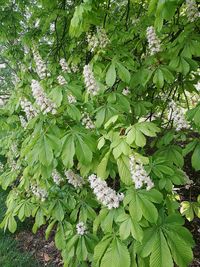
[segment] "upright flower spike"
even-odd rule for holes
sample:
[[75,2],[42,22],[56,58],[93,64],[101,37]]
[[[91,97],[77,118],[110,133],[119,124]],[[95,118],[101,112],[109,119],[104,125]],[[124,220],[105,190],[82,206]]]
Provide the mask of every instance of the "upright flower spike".
[[61,176],[57,171],[58,170],[53,170],[52,175],[53,180],[55,184],[60,185],[60,184],[63,180]]
[[47,69],[45,64],[39,53],[36,49],[33,49],[33,55],[36,66],[36,71],[38,75],[41,78],[39,79],[43,79],[45,78],[47,73]]
[[67,82],[63,76],[61,75],[60,74],[57,78],[59,84],[62,85],[66,85],[67,83]]
[[169,113],[169,118],[171,118],[175,127],[176,131],[180,131],[182,129],[188,129],[190,126],[186,120],[185,116],[185,112],[184,109],[176,105],[175,101],[171,100],[171,102],[169,104],[169,108],[171,109],[171,113]]
[[88,93],[94,96],[98,94],[99,88],[94,77],[94,75],[90,66],[91,65],[85,65],[84,68],[83,72],[84,80]]
[[39,187],[40,186],[34,185],[32,184],[30,188],[32,193],[39,199],[43,202],[45,201],[48,196],[48,194],[46,190]]
[[76,98],[71,94],[70,93],[67,97],[67,99],[69,103],[69,104],[73,104],[77,102]]
[[65,175],[67,179],[69,184],[71,184],[76,188],[82,187],[84,183],[84,181],[82,177],[75,173],[71,170],[66,170],[65,173]]
[[96,35],[91,35],[93,34],[89,33],[88,32],[87,37],[88,46],[91,52],[94,52],[95,50],[99,45],[99,41]]
[[102,47],[102,49],[106,47],[109,43],[110,42],[106,33],[105,29],[100,27],[97,28],[97,33],[99,41],[99,45],[101,49]]
[[137,163],[134,156],[130,156],[130,160],[129,161],[130,165],[130,169],[131,177],[135,185],[136,190],[137,189],[139,189],[144,185],[148,186],[145,188],[148,190],[149,190],[154,187],[154,184],[146,172],[142,164]]
[[148,43],[149,48],[151,56],[152,55],[153,55],[161,51],[160,45],[160,41],[157,36],[155,32],[155,30],[153,26],[149,26],[151,27],[148,27],[146,32]]
[[126,96],[130,94],[130,91],[128,87],[125,87],[122,92],[123,95]]
[[28,120],[29,120],[35,117],[36,115],[37,117],[38,112],[36,110],[33,106],[32,103],[25,98],[23,98],[22,100],[21,98],[20,104],[25,113]]
[[194,22],[199,16],[200,18],[200,11],[199,13],[198,8],[195,0],[186,0],[186,14],[189,22]]
[[82,119],[81,122],[83,126],[87,129],[95,129],[95,126],[88,113],[84,112],[82,115]]
[[19,117],[22,128],[24,128],[25,129],[27,125],[27,121],[25,120],[23,116],[20,115]]
[[47,96],[40,85],[40,83],[38,81],[34,80],[32,80],[32,85],[31,83],[33,97],[35,98],[37,104],[40,108],[43,113],[45,114],[49,113],[56,114],[56,104],[51,101]]
[[86,232],[86,226],[83,222],[79,222],[76,226],[76,228],[77,234],[83,236]]
[[89,183],[90,181],[90,186],[93,190],[93,191],[96,196],[98,201],[100,202],[109,209],[116,208],[118,208],[120,203],[123,199],[124,197],[123,193],[116,193],[116,191],[109,187],[108,187],[107,183],[99,178],[94,174],[93,174],[88,177]]
[[62,69],[63,72],[71,73],[71,70],[69,66],[64,58],[63,58],[61,59],[60,60],[60,65]]

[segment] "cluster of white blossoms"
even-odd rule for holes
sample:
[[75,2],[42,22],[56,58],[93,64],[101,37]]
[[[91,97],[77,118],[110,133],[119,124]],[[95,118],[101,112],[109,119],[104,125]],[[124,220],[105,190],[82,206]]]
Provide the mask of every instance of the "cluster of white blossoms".
[[137,163],[135,158],[132,154],[129,159],[130,169],[131,177],[133,181],[135,184],[135,188],[138,189],[140,188],[144,185],[146,185],[146,190],[149,190],[154,187],[154,184],[148,175],[143,166],[141,163]]
[[199,13],[198,8],[195,0],[186,0],[186,13],[187,17],[190,22],[194,22],[199,16],[200,18],[200,11]]
[[79,222],[76,226],[76,228],[77,234],[82,236],[83,235],[86,233],[86,227],[84,223],[83,222]]
[[58,174],[57,170],[53,170],[52,175],[53,180],[55,184],[60,185],[60,184],[63,180],[63,179],[59,173]]
[[99,44],[100,48],[105,48],[109,43],[110,42],[106,33],[105,29],[104,29],[100,27],[97,28],[97,33],[99,41]]
[[57,78],[58,82],[60,85],[64,85],[68,83],[67,82],[63,76],[61,75],[60,74]]
[[199,81],[196,85],[195,83],[195,87],[198,92],[200,92],[200,83]]
[[155,30],[153,26],[149,26],[151,27],[148,27],[146,32],[148,43],[149,48],[151,56],[152,55],[153,55],[159,52],[160,52],[161,48],[160,47],[160,41],[155,32]]
[[19,152],[17,144],[15,142],[11,144],[10,148],[11,154],[12,152],[12,157],[18,158],[17,157],[19,156]]
[[171,114],[169,114],[169,119],[171,118],[175,127],[176,131],[180,131],[182,129],[186,129],[190,128],[190,126],[185,117],[185,110],[177,105],[175,102],[176,101],[171,100],[169,104],[169,108],[171,109]]
[[105,206],[109,209],[116,208],[118,208],[120,203],[123,199],[124,197],[123,193],[116,193],[116,191],[109,187],[108,186],[106,182],[107,181],[102,180],[99,178],[94,174],[93,174],[88,177],[89,183],[90,181],[90,186],[93,190],[93,191],[96,196],[98,201],[99,201]]
[[67,99],[69,103],[69,104],[73,104],[77,102],[76,98],[71,94],[70,93],[67,97]]
[[33,106],[32,103],[25,98],[23,98],[22,100],[21,98],[20,104],[26,115],[28,121],[29,120],[33,118],[38,114],[36,110]]
[[77,65],[72,63],[71,65],[71,69],[73,73],[77,73],[79,70],[79,69]]
[[99,46],[99,42],[98,37],[94,34],[93,36],[92,33],[89,33],[88,32],[87,37],[88,46],[91,52],[94,52],[97,47]]
[[65,175],[67,179],[69,184],[71,184],[76,188],[82,187],[84,183],[84,182],[83,178],[79,175],[75,173],[71,170],[65,170]]
[[83,71],[84,80],[88,93],[94,96],[95,94],[96,96],[99,90],[99,88],[94,77],[94,75],[90,66],[91,65],[85,65]]
[[39,53],[36,49],[33,49],[33,55],[36,66],[36,71],[38,75],[41,78],[39,79],[43,79],[45,78],[47,73],[47,69],[45,64]]
[[56,104],[51,101],[47,96],[40,85],[40,83],[38,81],[34,80],[33,79],[31,84],[33,97],[35,98],[37,104],[40,108],[43,113],[45,114],[49,112],[53,114],[56,114]]
[[3,172],[4,168],[4,166],[2,162],[0,162],[0,172]]
[[30,188],[33,194],[39,199],[43,202],[44,201],[45,201],[48,196],[48,194],[46,190],[39,187],[40,186],[34,185],[32,184]]
[[85,111],[82,115],[82,119],[81,122],[83,126],[87,129],[94,129],[95,127],[95,126],[88,113],[86,112]]
[[63,72],[71,73],[71,70],[68,64],[64,58],[63,58],[61,59],[60,60],[60,65],[62,69]]
[[108,37],[106,33],[105,29],[104,29],[100,27],[98,27],[97,30],[97,34],[88,33],[87,36],[87,38],[88,46],[91,52],[93,52],[98,48],[102,49],[104,48],[108,45],[109,41]]
[[128,87],[125,87],[122,92],[122,94],[126,96],[130,94],[130,91]]
[[19,117],[22,128],[24,128],[25,129],[27,125],[27,122],[24,117],[20,115]]
[[17,161],[12,158],[9,158],[8,160],[8,164],[12,172],[13,171],[20,171],[21,170],[21,166]]

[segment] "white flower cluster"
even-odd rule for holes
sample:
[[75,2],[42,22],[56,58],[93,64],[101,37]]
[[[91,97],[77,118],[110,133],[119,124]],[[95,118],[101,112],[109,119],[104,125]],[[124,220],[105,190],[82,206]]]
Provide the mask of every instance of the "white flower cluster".
[[106,47],[108,45],[109,41],[109,40],[106,33],[105,29],[98,27],[97,30],[97,34],[88,33],[87,36],[87,38],[88,46],[91,52],[94,52],[96,48],[100,48],[102,49]]
[[3,172],[4,168],[4,166],[2,162],[0,162],[0,172]]
[[93,190],[93,191],[96,196],[98,201],[99,201],[105,206],[109,209],[116,208],[120,207],[119,206],[121,200],[122,201],[124,197],[123,193],[116,193],[116,191],[109,187],[108,187],[107,183],[99,178],[94,174],[93,174],[88,177],[89,183],[90,181],[90,186]]
[[94,96],[95,94],[96,96],[99,90],[98,86],[97,85],[96,81],[94,77],[94,75],[90,66],[91,65],[85,65],[84,68],[83,72],[84,80],[88,93]]
[[12,171],[20,171],[21,169],[21,165],[16,161],[12,158],[9,158],[8,160],[8,164]]
[[79,69],[77,65],[72,63],[71,66],[71,68],[72,72],[76,73],[77,71],[78,73]]
[[131,177],[132,179],[135,184],[135,188],[138,189],[142,187],[145,183],[147,185],[146,189],[149,190],[154,187],[154,184],[148,175],[143,166],[141,163],[136,163],[136,160],[134,156],[133,155],[129,157],[130,169]]
[[38,75],[41,78],[39,79],[44,79],[46,77],[47,69],[45,64],[39,53],[36,49],[33,49],[33,55],[36,66],[36,71]]
[[61,75],[60,74],[57,78],[58,82],[60,85],[64,85],[68,83],[67,82],[63,76]]
[[52,175],[53,180],[55,184],[60,185],[60,184],[63,180],[61,176],[57,171],[58,170],[53,170]]
[[171,100],[169,104],[169,108],[171,109],[171,114],[169,114],[169,119],[171,118],[176,129],[176,131],[180,131],[182,129],[188,129],[190,127],[188,122],[186,121],[185,114],[185,110],[177,105],[175,102],[176,101]]
[[160,47],[160,41],[157,36],[155,32],[155,30],[153,26],[149,26],[151,27],[148,27],[146,32],[147,36],[148,44],[151,56],[152,55],[153,55],[159,52],[160,52],[161,48]]
[[33,97],[35,98],[37,104],[40,108],[43,113],[45,114],[49,112],[53,113],[51,114],[56,114],[56,104],[51,101],[47,96],[40,85],[38,81],[34,80],[32,80],[32,85],[31,83]]
[[40,186],[35,185],[31,185],[31,190],[34,195],[43,202],[44,201],[45,201],[48,196],[48,194],[46,190],[39,187]]
[[16,142],[12,143],[10,149],[13,157],[17,158],[19,155],[18,147],[16,143],[14,143]]
[[125,87],[122,92],[122,94],[126,96],[130,94],[130,91],[128,87]]
[[108,45],[109,41],[108,37],[106,33],[105,29],[104,29],[100,27],[99,28],[98,26],[97,31],[99,42],[99,44],[100,48],[104,48]]
[[198,92],[200,92],[200,80],[196,85],[195,83],[195,87]]
[[67,179],[69,184],[72,184],[75,188],[82,187],[84,183],[84,181],[82,177],[75,173],[71,170],[65,170],[65,175]]
[[87,38],[88,46],[91,52],[94,52],[95,50],[99,45],[99,41],[97,36],[96,35],[92,35],[92,33],[88,33],[87,36]]
[[187,17],[190,22],[194,22],[199,16],[200,18],[200,11],[199,13],[198,8],[195,0],[186,0],[186,9]]
[[64,58],[63,58],[61,59],[60,60],[60,65],[62,69],[63,72],[71,73],[71,70],[69,66]]
[[84,223],[83,222],[79,222],[76,226],[76,228],[77,234],[82,236],[83,235],[86,233],[86,227]]
[[50,23],[50,31],[52,34],[55,30],[55,23]]
[[76,98],[71,94],[70,93],[67,97],[69,104],[73,104],[77,102]]
[[27,125],[27,122],[24,117],[20,115],[19,117],[22,128],[24,128],[25,129]]
[[23,98],[22,100],[21,98],[20,104],[25,113],[28,120],[29,120],[33,118],[38,114],[36,110],[33,106],[32,103],[25,98]]
[[82,119],[81,122],[83,126],[87,129],[94,129],[95,127],[95,126],[88,113],[84,112],[82,115]]

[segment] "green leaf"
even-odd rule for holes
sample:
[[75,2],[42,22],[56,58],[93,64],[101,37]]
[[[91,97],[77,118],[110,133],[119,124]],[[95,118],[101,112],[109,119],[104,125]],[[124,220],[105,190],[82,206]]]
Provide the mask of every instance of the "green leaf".
[[41,144],[39,154],[39,159],[41,163],[45,166],[49,166],[51,163],[53,159],[53,152],[51,147],[48,142],[46,137],[44,136],[41,140]]
[[130,267],[130,255],[127,248],[119,239],[115,238],[110,245],[106,251],[103,257],[101,262],[100,267]]
[[106,75],[106,84],[111,87],[114,85],[116,78],[116,73],[115,64],[113,63],[111,63],[110,67],[109,67],[107,72]]
[[86,164],[90,163],[92,160],[92,152],[87,144],[78,136],[76,139],[76,145],[75,152],[76,150],[76,155],[78,159],[81,163]]
[[107,166],[110,155],[110,151],[108,151],[103,158],[99,164],[97,168],[97,176],[103,178],[101,179],[106,179],[108,177],[109,173],[107,169]]
[[141,210],[143,215],[149,222],[156,223],[156,222],[158,218],[158,212],[155,206],[146,198],[142,197],[138,191],[138,194],[136,196],[136,205],[138,205],[139,206]]
[[154,75],[153,80],[153,81],[157,88],[162,88],[164,85],[164,77],[162,71],[159,69],[157,69]]
[[127,185],[131,185],[132,183],[130,172],[129,161],[129,157],[125,156],[126,155],[121,155],[117,160],[117,164],[120,177],[121,181]]
[[56,247],[60,250],[65,248],[66,244],[65,235],[64,231],[63,226],[60,222],[59,224],[56,231],[55,237],[55,241]]
[[180,210],[181,214],[185,216],[186,217],[188,221],[192,221],[194,218],[194,213],[193,208],[191,203],[187,201],[183,201],[182,203],[181,201],[181,206]]
[[15,219],[14,216],[9,216],[8,219],[8,228],[11,233],[14,233],[15,232],[17,228],[17,224]]
[[63,88],[57,87],[56,87],[52,89],[49,95],[49,96],[58,107],[60,106],[63,98],[62,89]]
[[94,250],[94,255],[93,260],[95,264],[95,266],[99,266],[101,260],[106,250],[110,244],[110,243],[112,239],[111,235],[108,235],[104,236],[102,240],[97,244]]
[[68,137],[66,137],[66,139],[64,143],[62,151],[62,155],[61,155],[63,163],[67,169],[71,168],[72,167],[74,163],[73,164],[73,159],[75,154],[75,150],[74,137],[72,136]]
[[174,259],[174,260],[178,266],[183,267],[188,267],[191,262],[193,258],[193,255],[192,250],[189,244],[185,242],[179,234],[180,233],[170,230],[165,230],[165,233],[167,237],[167,241]]
[[150,257],[150,267],[172,267],[174,266],[171,254],[167,243],[162,231],[159,231],[156,235],[156,239],[153,245],[152,249],[152,253]]
[[121,63],[117,62],[117,66],[118,72],[120,79],[128,84],[130,81],[130,73]]
[[198,144],[195,149],[192,155],[192,160],[191,158],[192,162],[192,167],[197,171],[199,171],[200,169],[200,144]]

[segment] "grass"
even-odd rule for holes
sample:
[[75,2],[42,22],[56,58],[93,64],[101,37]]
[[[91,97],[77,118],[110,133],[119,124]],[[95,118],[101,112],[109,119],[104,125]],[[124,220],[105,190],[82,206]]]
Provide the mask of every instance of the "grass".
[[[13,238],[16,237],[8,232],[5,232],[4,234],[3,230],[0,229],[0,266],[3,267],[41,267],[41,264],[34,259],[30,252],[24,252],[20,250],[18,241],[17,241]],[[0,221],[1,221],[4,215],[5,209],[5,201],[7,193],[3,191],[0,188]],[[19,228],[22,229],[23,225]]]

